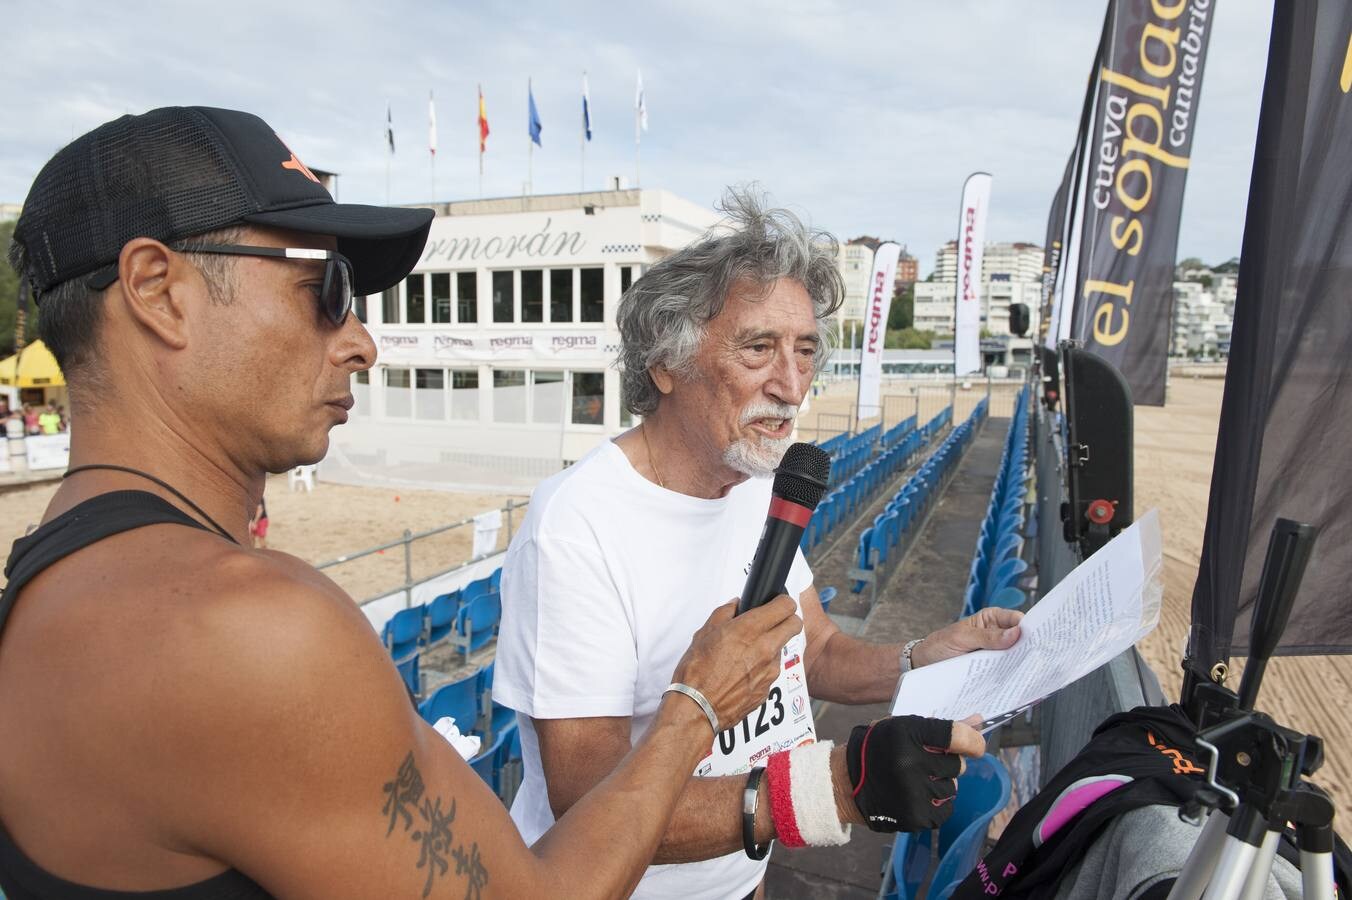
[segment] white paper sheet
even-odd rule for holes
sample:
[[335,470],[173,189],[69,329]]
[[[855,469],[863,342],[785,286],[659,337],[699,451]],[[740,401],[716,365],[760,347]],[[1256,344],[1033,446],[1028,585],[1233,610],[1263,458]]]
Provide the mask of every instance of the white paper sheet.
[[892,708],[893,715],[921,715],[958,720],[979,714],[984,734],[1035,703],[1111,660],[1153,630],[1158,622],[1163,592],[1161,538],[1157,512],[1152,509],[1074,570],[1034,606],[1022,620],[1020,641],[1003,651],[978,651],[913,670],[902,679]]

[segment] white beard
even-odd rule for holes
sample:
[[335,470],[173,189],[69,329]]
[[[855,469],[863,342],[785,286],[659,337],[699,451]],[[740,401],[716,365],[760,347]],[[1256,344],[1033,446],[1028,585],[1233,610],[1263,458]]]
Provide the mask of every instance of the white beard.
[[753,477],[765,477],[772,474],[793,442],[792,435],[781,438],[761,437],[757,439],[740,439],[726,448],[723,454],[723,462],[731,469]]

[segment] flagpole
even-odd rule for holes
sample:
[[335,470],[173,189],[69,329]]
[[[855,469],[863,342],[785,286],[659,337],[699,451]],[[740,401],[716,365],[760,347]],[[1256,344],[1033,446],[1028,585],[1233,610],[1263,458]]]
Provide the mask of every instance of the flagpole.
[[479,121],[475,130],[479,135],[479,199],[484,200],[484,85],[479,84]]
[[[526,194],[528,197],[533,195],[533,150],[534,138],[531,132],[533,125],[533,118],[528,114],[528,177],[526,185]],[[530,78],[528,81],[528,103],[533,104],[533,91]]]

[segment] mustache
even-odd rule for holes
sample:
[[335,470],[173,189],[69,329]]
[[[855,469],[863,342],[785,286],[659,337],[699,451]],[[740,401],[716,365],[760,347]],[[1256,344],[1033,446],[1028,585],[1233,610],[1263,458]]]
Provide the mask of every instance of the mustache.
[[767,402],[757,402],[748,406],[741,415],[740,424],[745,425],[759,419],[771,418],[786,419],[795,419],[798,408],[792,405]]

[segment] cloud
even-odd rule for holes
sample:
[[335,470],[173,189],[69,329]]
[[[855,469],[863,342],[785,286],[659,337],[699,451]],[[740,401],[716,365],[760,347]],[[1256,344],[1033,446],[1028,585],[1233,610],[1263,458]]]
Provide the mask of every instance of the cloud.
[[[485,196],[517,195],[527,178],[526,81],[531,77],[544,125],[543,144],[531,156],[537,193],[576,191],[582,178],[580,78],[588,70],[597,135],[585,150],[586,185],[598,189],[610,174],[633,179],[637,168],[633,104],[635,69],[643,67],[651,124],[640,145],[642,181],[712,205],[727,184],[755,181],[841,238],[869,232],[906,242],[925,267],[954,231],[961,181],[975,168],[995,174],[990,238],[1041,242],[1050,201],[1073,139],[1104,7],[1079,0],[1018,4],[957,0],[943,5],[693,0],[624,7],[592,2],[563,6],[542,2],[462,4],[269,2],[76,4],[26,2],[11,21],[9,85],[0,102],[0,201],[21,201],[39,167],[60,145],[109,118],[162,105],[195,103],[248,109],[265,117],[310,165],[341,172],[340,195],[344,201],[385,203],[401,203],[431,200],[434,175],[427,149],[427,91],[435,90],[439,128],[434,199],[465,199],[479,193],[476,88],[482,83],[492,128],[482,181]],[[1178,251],[1216,261],[1238,254],[1262,81],[1270,11],[1258,0],[1228,0],[1216,17],[1202,94]],[[392,108],[398,152],[390,161],[384,143],[386,103]]]

